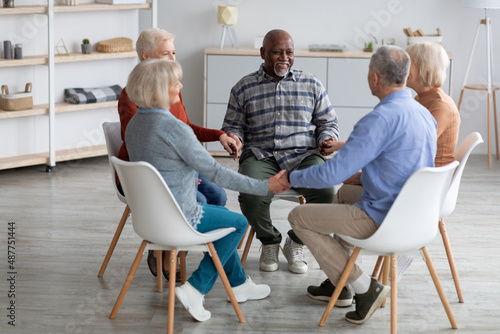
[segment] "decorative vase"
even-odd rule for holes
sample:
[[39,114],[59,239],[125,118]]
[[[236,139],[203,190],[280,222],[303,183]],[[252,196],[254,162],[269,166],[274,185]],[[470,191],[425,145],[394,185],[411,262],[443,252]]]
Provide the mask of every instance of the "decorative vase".
[[85,54],[90,54],[92,49],[92,45],[90,44],[81,44],[82,53]]

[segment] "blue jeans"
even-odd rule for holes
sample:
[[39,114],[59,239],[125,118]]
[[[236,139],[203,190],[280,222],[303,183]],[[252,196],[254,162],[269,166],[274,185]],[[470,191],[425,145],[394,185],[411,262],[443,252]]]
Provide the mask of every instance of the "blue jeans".
[[[222,238],[213,243],[225,272],[232,287],[236,287],[246,282],[246,274],[242,267],[236,248],[241,239],[245,233],[248,225],[246,218],[242,215],[228,210],[227,208],[213,205],[202,204],[204,212],[201,222],[196,229],[202,233],[221,228],[233,227],[237,230]],[[201,293],[205,295],[210,291],[218,276],[218,273],[210,255],[207,251],[199,266],[193,273],[188,282]]]
[[204,204],[211,204],[221,206],[226,206],[227,196],[225,190],[209,180],[203,176],[198,174],[197,178],[201,179],[201,183],[198,185],[197,192],[197,202]]

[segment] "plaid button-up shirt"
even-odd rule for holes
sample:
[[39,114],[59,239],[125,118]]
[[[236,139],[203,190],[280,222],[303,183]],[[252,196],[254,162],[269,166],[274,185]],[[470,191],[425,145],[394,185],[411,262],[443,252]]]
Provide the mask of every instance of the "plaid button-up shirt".
[[338,120],[324,88],[320,81],[313,75],[299,70],[293,69],[279,82],[265,73],[263,63],[259,70],[244,77],[232,88],[222,130],[228,133],[236,134],[242,141],[244,150],[251,150],[257,159],[261,160],[274,156],[280,167],[289,171],[295,169],[303,159],[312,154],[318,154],[319,143],[332,137],[339,140]]

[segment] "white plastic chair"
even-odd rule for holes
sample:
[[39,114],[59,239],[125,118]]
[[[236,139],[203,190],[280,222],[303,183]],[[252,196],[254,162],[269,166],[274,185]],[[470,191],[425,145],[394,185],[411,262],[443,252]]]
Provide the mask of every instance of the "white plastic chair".
[[[175,293],[175,279],[177,251],[198,251],[209,252],[240,322],[244,324],[245,320],[233,293],[232,289],[212,242],[218,240],[233,232],[236,228],[228,228],[218,229],[204,233],[198,232],[189,224],[164,180],[157,170],[151,164],[144,162],[127,162],[111,156],[111,161],[117,172],[132,213],[132,222],[134,231],[143,239],[131,268],[109,318],[114,319],[118,311],[138,267],[144,252],[148,250],[169,250],[170,256],[168,319],[168,333],[173,333]],[[158,268],[161,268],[161,256],[157,256]],[[160,281],[162,275],[158,275]]]
[[454,210],[456,205],[462,174],[469,156],[473,149],[478,145],[484,141],[478,132],[473,132],[466,137],[455,152],[455,159],[460,163],[456,170],[451,182],[451,185],[446,195],[440,216],[439,227],[446,252],[456,289],[458,298],[460,303],[464,303],[464,299],[459,280],[459,277],[452,251],[451,246],[444,221],[444,217],[449,216]]
[[119,122],[103,122],[103,127],[108,155],[113,186],[118,199],[126,205],[123,213],[105,257],[97,277],[102,277],[106,269],[125,224],[130,213],[130,209],[124,196],[118,190],[116,182],[115,169],[111,161],[111,157],[117,157],[121,146],[123,142],[121,138],[121,126]]
[[[305,198],[300,194],[296,191],[292,189],[289,189],[281,193],[274,195],[273,199],[281,199],[299,203],[304,205],[306,202]],[[250,225],[247,228],[248,235],[244,250],[241,257],[241,265],[244,266],[255,234],[255,230]],[[245,239],[244,235],[237,248],[240,249]]]
[[452,327],[457,329],[457,325],[425,245],[431,242],[439,232],[435,222],[440,218],[440,212],[454,172],[459,163],[455,161],[447,166],[434,168],[423,168],[415,172],[406,182],[381,225],[373,235],[366,239],[357,239],[341,235],[339,237],[355,246],[354,250],[337,284],[334,292],[319,324],[320,326],[324,326],[345,284],[359,254],[379,255],[390,256],[391,262],[391,333],[397,333],[397,255],[409,254],[419,250],[423,253],[428,269],[433,280]]

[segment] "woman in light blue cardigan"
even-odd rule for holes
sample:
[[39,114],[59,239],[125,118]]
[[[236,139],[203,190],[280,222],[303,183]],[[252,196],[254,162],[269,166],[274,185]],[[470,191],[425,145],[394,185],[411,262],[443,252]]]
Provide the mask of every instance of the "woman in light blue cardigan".
[[[263,196],[270,192],[279,193],[287,189],[278,183],[283,171],[268,180],[256,180],[222,167],[202,146],[189,126],[175,118],[167,109],[179,100],[179,93],[182,85],[179,81],[182,75],[181,67],[177,62],[166,60],[147,60],[139,63],[130,74],[126,88],[128,96],[140,108],[127,126],[125,139],[131,161],[145,161],[151,163],[162,175],[190,224],[201,233],[220,228],[235,227],[236,231],[213,243],[216,249],[238,302],[266,298],[270,293],[269,285],[257,285],[246,275],[241,265],[236,249],[237,245],[246,232],[247,220],[243,215],[232,212],[223,207],[196,203],[195,173],[200,173],[216,184],[236,191]],[[218,275],[210,255],[206,254],[200,264],[186,283],[176,289],[176,296],[197,321],[206,321],[211,317],[211,313],[204,309],[204,297],[211,289]]]

